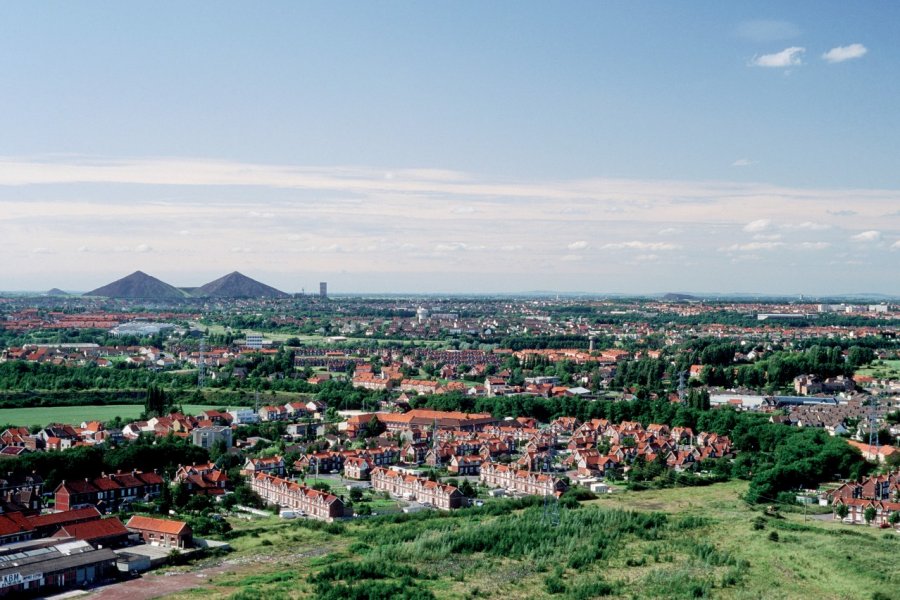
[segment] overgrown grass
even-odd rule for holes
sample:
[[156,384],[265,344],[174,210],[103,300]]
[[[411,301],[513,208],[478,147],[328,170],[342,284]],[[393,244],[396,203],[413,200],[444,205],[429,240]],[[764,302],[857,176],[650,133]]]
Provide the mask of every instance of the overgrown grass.
[[788,514],[776,519],[739,499],[747,484],[731,483],[698,489],[633,492],[586,502],[576,509],[562,509],[558,526],[545,514],[541,500],[505,500],[477,509],[392,515],[334,525],[272,519],[235,523],[233,558],[256,561],[207,585],[204,598],[405,598],[409,600],[489,598],[584,600],[591,598],[757,598],[788,599],[800,597],[864,599],[896,597],[900,577],[891,559],[900,549],[900,537],[870,528],[803,519],[803,515]]

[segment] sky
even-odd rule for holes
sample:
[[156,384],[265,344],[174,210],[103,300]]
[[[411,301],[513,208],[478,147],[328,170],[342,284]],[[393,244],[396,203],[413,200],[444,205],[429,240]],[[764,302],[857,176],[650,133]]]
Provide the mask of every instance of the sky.
[[92,289],[140,269],[177,286],[195,286],[236,270],[288,292],[314,291],[322,280],[337,293],[510,293],[539,290],[637,294],[660,292],[801,294],[900,293],[900,35],[900,4],[893,2],[393,2],[9,2],[0,3],[0,290]]

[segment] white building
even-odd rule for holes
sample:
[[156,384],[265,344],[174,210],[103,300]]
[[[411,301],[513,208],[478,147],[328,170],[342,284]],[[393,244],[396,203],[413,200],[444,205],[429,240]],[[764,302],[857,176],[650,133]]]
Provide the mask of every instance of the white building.
[[240,408],[227,411],[232,417],[232,425],[238,425],[256,423],[260,421],[259,413],[250,408]]

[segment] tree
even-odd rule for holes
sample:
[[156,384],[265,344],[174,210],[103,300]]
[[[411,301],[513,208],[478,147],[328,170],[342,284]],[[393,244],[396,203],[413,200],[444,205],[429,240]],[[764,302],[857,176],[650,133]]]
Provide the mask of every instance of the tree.
[[172,492],[172,504],[178,509],[184,509],[190,501],[192,496],[190,491],[187,486],[181,483],[179,483],[174,485],[174,489]]
[[867,524],[869,524],[875,519],[877,512],[875,506],[870,506],[865,509],[864,514],[864,518]]
[[174,507],[174,501],[171,486],[171,484],[168,479],[164,479],[163,485],[161,487],[161,492],[159,500],[159,510],[163,515],[168,514],[170,510]]
[[466,497],[473,497],[477,495],[476,491],[468,479],[463,479],[460,483],[459,487],[459,491]]
[[900,524],[900,511],[893,511],[890,515],[888,520],[891,525],[896,526],[899,522]]
[[363,493],[361,489],[357,488],[352,488],[349,493],[350,500],[355,503],[361,501],[363,497]]

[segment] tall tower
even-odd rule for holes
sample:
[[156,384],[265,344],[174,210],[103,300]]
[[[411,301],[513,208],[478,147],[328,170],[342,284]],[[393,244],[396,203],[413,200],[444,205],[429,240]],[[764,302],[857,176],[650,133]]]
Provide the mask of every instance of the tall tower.
[[320,298],[327,298],[327,282],[320,282],[319,287],[319,294]]

